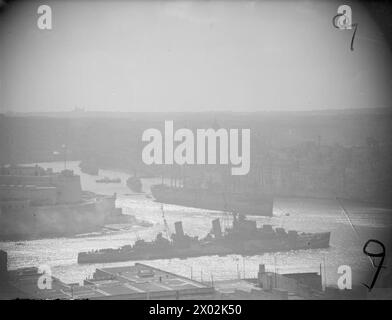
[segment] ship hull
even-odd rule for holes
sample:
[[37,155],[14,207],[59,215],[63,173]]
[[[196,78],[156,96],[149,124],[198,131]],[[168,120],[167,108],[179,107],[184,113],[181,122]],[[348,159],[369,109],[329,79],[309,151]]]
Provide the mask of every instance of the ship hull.
[[243,193],[233,193],[215,192],[210,190],[196,189],[172,188],[161,185],[156,185],[151,188],[152,194],[156,201],[163,203],[172,204],[209,210],[226,211],[231,211],[247,215],[268,216],[273,216],[273,197],[265,194],[252,195]]
[[287,238],[267,241],[253,240],[244,242],[240,244],[227,244],[217,241],[216,243],[204,246],[197,246],[185,248],[167,248],[148,253],[136,252],[131,250],[127,252],[115,250],[111,250],[107,252],[82,252],[78,254],[78,264],[104,263],[119,262],[145,260],[169,259],[176,258],[184,259],[186,258],[215,255],[224,256],[232,254],[237,254],[245,256],[261,254],[268,252],[281,252],[294,250],[328,248],[330,239],[330,232],[326,232],[298,237],[295,241]]

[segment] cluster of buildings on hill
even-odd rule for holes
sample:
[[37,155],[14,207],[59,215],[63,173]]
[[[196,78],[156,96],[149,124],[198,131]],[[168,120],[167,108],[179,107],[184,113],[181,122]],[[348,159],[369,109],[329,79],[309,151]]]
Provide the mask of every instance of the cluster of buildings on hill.
[[[212,122],[213,116],[209,113],[191,114],[170,114],[177,127],[185,127],[194,130],[198,128],[251,128],[251,172],[245,177],[236,177],[234,184],[244,186],[249,185],[252,191],[258,185],[268,192],[278,196],[336,197],[375,202],[390,202],[391,196],[392,179],[384,173],[390,170],[392,160],[392,147],[390,143],[391,116],[389,110],[379,111],[369,110],[365,112],[335,112],[285,113],[219,114],[219,126]],[[65,136],[70,159],[88,159],[93,157],[101,168],[116,168],[142,175],[159,175],[164,171],[166,177],[181,174],[172,172],[169,167],[143,165],[141,158],[142,150],[141,135],[146,128],[159,127],[160,120],[167,119],[167,114],[145,115],[132,114],[115,116],[108,122],[106,117],[98,117],[92,116],[67,118],[60,114],[55,117],[0,116],[0,145],[3,152],[0,155],[0,163],[54,161],[61,161],[64,156],[53,153],[64,141]],[[187,169],[188,183],[197,182],[201,172],[195,169],[193,173]],[[202,164],[202,171],[208,173],[208,168]],[[217,168],[212,167],[210,172],[215,172]],[[21,140],[21,132],[25,138]]]
[[384,172],[388,171],[392,158],[392,149],[385,146],[381,146],[376,142],[370,142],[367,146],[345,147],[337,145],[333,146],[321,145],[314,142],[303,143],[292,147],[272,150],[267,154],[254,161],[253,165],[259,168],[261,179],[265,185],[265,189],[270,190],[273,194],[281,196],[295,196],[332,198],[336,197],[373,202],[379,202],[386,203],[390,202],[390,188],[392,184],[392,179],[385,177]]
[[37,165],[33,166],[10,166],[0,168],[0,197],[3,202],[14,200],[16,205],[17,200],[28,202],[33,206],[58,205],[64,204],[79,203],[82,198],[82,192],[81,188],[80,177],[76,175],[70,170],[64,170],[60,173],[54,173],[52,169],[44,169]]

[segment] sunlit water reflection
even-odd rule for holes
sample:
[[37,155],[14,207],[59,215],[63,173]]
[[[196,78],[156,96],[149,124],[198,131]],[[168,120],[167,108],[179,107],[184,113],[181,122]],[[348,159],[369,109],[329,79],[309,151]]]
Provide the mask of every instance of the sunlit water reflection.
[[[141,261],[166,270],[206,281],[241,277],[255,277],[260,263],[266,264],[267,269],[282,272],[294,272],[313,271],[326,270],[326,282],[334,286],[338,277],[337,270],[339,265],[350,265],[353,270],[353,281],[358,282],[362,273],[371,270],[369,260],[362,252],[363,245],[369,237],[381,237],[391,225],[391,210],[366,206],[359,204],[344,204],[349,216],[344,214],[338,202],[333,200],[301,199],[280,199],[274,199],[274,217],[249,217],[256,220],[258,224],[269,223],[289,229],[311,232],[332,231],[330,248],[326,249],[305,250],[267,254],[245,257],[234,255],[223,257],[213,256],[184,259]],[[111,247],[115,248],[126,244],[130,244],[139,238],[150,240],[154,238],[158,232],[164,231],[164,227],[160,205],[144,194],[134,194],[126,186],[126,180],[130,175],[114,171],[100,170],[99,177],[81,173],[76,162],[68,162],[66,166],[81,175],[82,189],[102,194],[118,193],[117,206],[122,207],[124,213],[134,215],[138,218],[154,223],[150,228],[136,226],[122,231],[107,231],[68,238],[45,239],[29,241],[11,242],[0,242],[0,248],[7,251],[9,255],[9,268],[13,269],[22,267],[46,264],[51,265],[53,275],[67,282],[79,282],[92,274],[97,267],[123,265],[131,265],[135,262],[125,262],[106,264],[78,265],[76,261],[78,252],[87,250]],[[230,223],[232,217],[220,212],[170,205],[164,205],[165,217],[172,231],[174,222],[182,220],[185,233],[202,237],[209,232],[212,220],[217,217],[222,218],[223,226]],[[98,184],[94,180],[106,176],[112,178],[121,177],[121,184]],[[41,163],[42,167],[51,167],[56,171],[63,169],[63,163]],[[160,181],[156,179],[143,179],[143,186],[148,195],[149,186]]]

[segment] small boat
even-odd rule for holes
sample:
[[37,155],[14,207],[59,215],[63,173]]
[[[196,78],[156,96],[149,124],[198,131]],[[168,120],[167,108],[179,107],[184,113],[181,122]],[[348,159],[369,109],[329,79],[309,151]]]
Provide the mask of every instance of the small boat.
[[113,179],[106,177],[104,177],[104,178],[96,180],[96,183],[121,183],[121,179],[119,178],[113,178]]

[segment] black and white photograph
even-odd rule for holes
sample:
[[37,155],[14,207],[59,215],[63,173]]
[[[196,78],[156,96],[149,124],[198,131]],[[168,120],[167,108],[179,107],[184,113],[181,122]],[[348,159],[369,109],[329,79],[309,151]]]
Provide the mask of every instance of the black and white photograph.
[[[0,300],[153,300],[143,310],[143,319],[152,316],[226,315],[241,316],[248,300],[392,300],[392,4],[386,1],[268,0],[147,0],[0,1]],[[191,309],[181,306],[179,301],[193,300]]]

